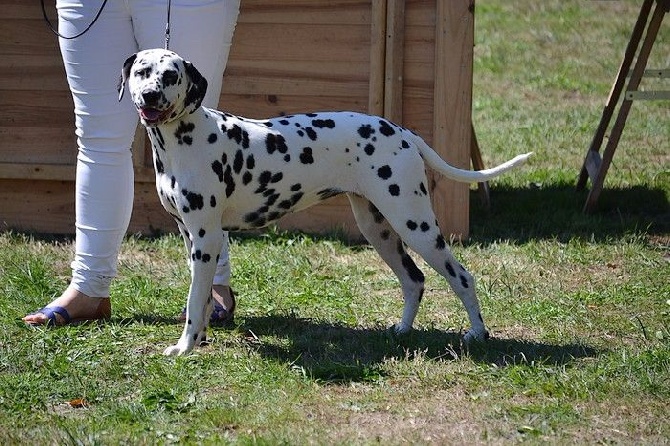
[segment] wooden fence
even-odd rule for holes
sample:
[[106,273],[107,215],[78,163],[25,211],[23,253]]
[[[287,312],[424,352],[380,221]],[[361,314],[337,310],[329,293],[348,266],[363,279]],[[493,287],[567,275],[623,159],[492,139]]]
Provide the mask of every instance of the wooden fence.
[[[225,77],[220,109],[254,118],[311,111],[353,110],[383,115],[421,134],[449,163],[467,168],[470,162],[472,62],[474,17],[474,0],[244,0]],[[73,107],[55,37],[44,25],[38,1],[0,0],[0,61],[0,227],[51,233],[72,233],[74,229],[74,182],[76,154]],[[174,231],[175,225],[159,205],[155,190],[150,150],[146,147],[144,132],[140,129],[133,144],[136,194],[130,232]],[[467,238],[469,222],[468,187],[430,174],[430,190],[443,231]],[[283,219],[281,228],[320,232],[341,229],[355,237],[358,233],[345,197],[336,197],[318,206]]]

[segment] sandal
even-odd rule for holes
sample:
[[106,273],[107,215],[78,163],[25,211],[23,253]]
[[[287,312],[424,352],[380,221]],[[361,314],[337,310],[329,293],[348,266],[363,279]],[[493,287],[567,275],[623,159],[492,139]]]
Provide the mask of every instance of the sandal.
[[[230,289],[230,295],[232,302],[232,306],[230,309],[226,309],[223,305],[215,301],[214,307],[210,316],[210,326],[224,326],[231,325],[234,321],[234,314],[236,307],[236,300],[235,295],[232,289]],[[186,307],[184,307],[179,317],[180,321],[186,321]]]
[[[108,298],[106,306],[101,302],[95,316],[87,317],[72,318],[66,308],[59,306],[48,306],[31,313],[31,315],[42,314],[47,318],[47,322],[34,322],[26,321],[25,323],[30,326],[43,326],[52,327],[68,325],[78,325],[84,323],[104,320],[108,320],[111,316],[111,306]],[[60,315],[61,321],[56,317]],[[99,307],[103,305],[103,309]]]

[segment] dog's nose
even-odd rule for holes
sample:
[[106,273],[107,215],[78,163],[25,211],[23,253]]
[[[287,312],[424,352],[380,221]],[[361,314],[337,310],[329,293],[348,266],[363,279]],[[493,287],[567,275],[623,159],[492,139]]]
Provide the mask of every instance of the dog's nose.
[[160,93],[156,91],[147,91],[142,93],[142,97],[146,105],[152,105],[157,104],[160,98]]

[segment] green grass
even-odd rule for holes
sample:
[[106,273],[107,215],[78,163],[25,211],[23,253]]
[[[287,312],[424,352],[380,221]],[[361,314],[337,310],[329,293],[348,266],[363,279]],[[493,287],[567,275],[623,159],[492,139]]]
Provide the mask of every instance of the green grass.
[[[471,239],[452,248],[477,279],[477,289],[493,339],[466,350],[460,343],[460,333],[468,326],[464,310],[444,281],[426,267],[427,289],[414,331],[406,336],[392,336],[388,329],[400,316],[402,305],[395,277],[368,246],[347,243],[339,238],[270,232],[259,237],[235,236],[232,243],[233,283],[240,301],[234,329],[210,329],[210,343],[184,358],[165,358],[160,354],[182,331],[176,319],[189,286],[181,240],[171,235],[149,239],[130,236],[123,244],[118,279],[113,282],[114,316],[109,323],[54,329],[27,329],[18,319],[60,293],[66,285],[72,253],[72,240],[6,232],[0,240],[0,444],[171,444],[257,444],[486,443],[669,444],[670,432],[667,410],[670,393],[670,179],[668,170],[670,109],[666,103],[635,103],[595,215],[580,213],[586,195],[573,191],[576,178],[637,12],[637,1],[477,1],[473,121],[488,166],[528,149],[537,152],[527,166],[492,183],[493,208],[486,212],[472,193]],[[649,66],[667,66],[670,44],[665,26]]]

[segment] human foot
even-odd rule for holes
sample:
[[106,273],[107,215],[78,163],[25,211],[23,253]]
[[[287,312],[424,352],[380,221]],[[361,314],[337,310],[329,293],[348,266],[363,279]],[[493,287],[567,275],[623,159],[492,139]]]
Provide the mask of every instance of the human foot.
[[[212,296],[214,299],[214,306],[210,318],[210,325],[225,325],[233,322],[234,314],[236,303],[234,292],[229,286],[219,285],[213,285],[212,290]],[[183,308],[182,312],[179,317],[180,321],[186,321],[186,308]]]
[[22,320],[29,325],[36,326],[46,325],[49,326],[59,326],[97,320],[109,319],[111,316],[111,303],[109,298],[90,297],[69,286],[62,295],[43,308],[33,313],[26,315]]

